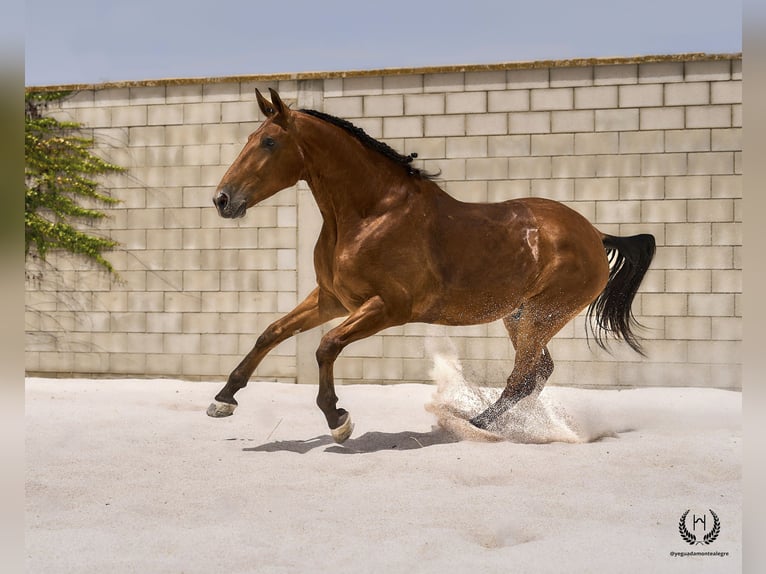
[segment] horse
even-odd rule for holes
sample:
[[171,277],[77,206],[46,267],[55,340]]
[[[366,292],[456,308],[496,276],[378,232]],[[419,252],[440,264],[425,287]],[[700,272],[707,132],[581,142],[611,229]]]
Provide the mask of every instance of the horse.
[[547,346],[551,338],[587,306],[586,338],[589,330],[597,344],[606,350],[608,334],[644,355],[631,305],[656,251],[653,235],[615,236],[600,232],[582,214],[559,202],[542,198],[527,197],[494,203],[469,203],[456,200],[435,183],[437,175],[412,166],[416,154],[403,155],[347,121],[313,109],[291,110],[272,88],[269,101],[256,89],[256,101],[265,118],[224,174],[212,197],[219,216],[233,219],[245,216],[247,209],[302,180],[309,186],[324,221],[313,253],[317,286],[299,305],[263,330],[252,349],[234,369],[206,412],[211,417],[229,417],[238,404],[234,393],[245,387],[256,368],[271,349],[292,336],[339,317],[346,318],[323,336],[316,351],[319,385],[316,401],[337,444],[351,437],[353,426],[349,412],[338,407],[333,374],[333,364],[346,346],[388,328],[415,322],[452,326],[466,326],[502,320],[515,350],[513,369],[498,400],[468,421],[483,430],[527,395],[540,391],[555,368]]

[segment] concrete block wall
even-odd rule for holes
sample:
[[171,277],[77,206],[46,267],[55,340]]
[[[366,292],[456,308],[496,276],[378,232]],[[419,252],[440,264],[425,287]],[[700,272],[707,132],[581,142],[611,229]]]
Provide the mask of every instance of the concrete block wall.
[[[93,131],[101,154],[129,170],[104,182],[114,197],[121,199],[99,231],[123,244],[109,257],[122,277],[118,283],[86,263],[56,254],[40,280],[35,262],[28,263],[27,318],[27,364],[29,373],[54,375],[139,376],[224,380],[267,324],[291,308],[315,286],[311,252],[322,220],[303,182],[250,210],[246,218],[235,222],[219,218],[211,204],[212,191],[246,139],[261,123],[253,89],[275,88],[293,106],[318,109],[349,120],[404,153],[417,152],[420,166],[441,173],[440,183],[451,194],[465,201],[497,201],[531,195],[558,199],[582,213],[605,232],[625,235],[649,231],[657,237],[658,254],[633,307],[638,319],[647,326],[646,360],[616,342],[611,356],[586,343],[583,316],[576,318],[549,345],[556,367],[551,383],[598,387],[656,385],[739,387],[741,323],[741,55],[688,55],[623,59],[518,63],[481,66],[137,83],[80,87],[54,114],[81,122]],[[512,367],[513,351],[501,323],[452,329],[411,323],[348,346],[335,366],[338,382],[428,381],[434,351],[448,349],[459,355],[468,379],[501,385]],[[326,327],[294,338],[275,349],[256,372],[257,379],[316,382],[314,351]]]

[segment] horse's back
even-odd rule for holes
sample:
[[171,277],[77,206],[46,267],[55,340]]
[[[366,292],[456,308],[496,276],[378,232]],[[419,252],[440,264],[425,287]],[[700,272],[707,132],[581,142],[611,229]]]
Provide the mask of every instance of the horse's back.
[[540,226],[552,225],[558,227],[586,230],[597,235],[600,241],[601,235],[585,216],[562,202],[550,199],[538,197],[525,197],[509,200],[501,203],[500,205],[506,205],[512,210],[517,210],[523,206],[536,220]]
[[507,248],[518,251],[519,245],[533,251],[529,244],[536,239],[539,260],[539,250],[548,247],[553,250],[572,249],[583,255],[594,252],[600,258],[604,256],[602,241],[604,236],[581,214],[563,203],[550,199],[534,197],[525,197],[494,203],[472,203],[454,202],[441,212],[440,235],[448,234],[457,237],[461,244],[467,244],[466,248],[479,250],[479,246],[470,244],[476,241],[482,243],[482,249],[495,248],[493,253],[500,254]]

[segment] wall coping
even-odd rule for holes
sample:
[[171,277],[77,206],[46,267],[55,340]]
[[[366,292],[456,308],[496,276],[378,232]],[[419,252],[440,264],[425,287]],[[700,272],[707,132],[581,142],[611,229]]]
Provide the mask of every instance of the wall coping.
[[732,60],[742,60],[742,53],[706,53],[700,52],[663,55],[649,55],[622,57],[603,57],[554,60],[537,60],[480,64],[387,68],[340,71],[326,71],[241,75],[214,77],[172,78],[97,83],[32,86],[26,87],[26,92],[93,90],[139,87],[149,87],[265,81],[332,79],[377,76],[389,76],[423,74],[480,72],[551,68],[642,64],[651,63]]

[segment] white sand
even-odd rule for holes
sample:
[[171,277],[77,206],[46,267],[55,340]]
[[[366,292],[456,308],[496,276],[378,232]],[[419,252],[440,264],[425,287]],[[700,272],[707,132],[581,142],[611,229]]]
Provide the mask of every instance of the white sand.
[[[336,390],[357,425],[352,438],[343,446],[334,445],[314,401],[315,386],[254,382],[238,394],[240,406],[233,417],[212,420],[203,413],[221,384],[157,380],[26,380],[26,571],[37,573],[269,573],[378,572],[382,573],[669,572],[739,572],[741,568],[741,393],[713,389],[673,388],[614,391],[549,387],[503,422],[500,441],[480,441],[480,433],[458,437],[437,426],[437,417],[450,429],[470,428],[448,413],[475,414],[481,403],[461,379],[458,366],[437,360],[435,376],[442,386],[435,398],[436,385],[342,386]],[[688,509],[701,514],[713,509],[721,520],[720,536],[710,545],[689,546],[678,534],[679,518]],[[670,552],[728,552],[728,556],[671,557]]]

